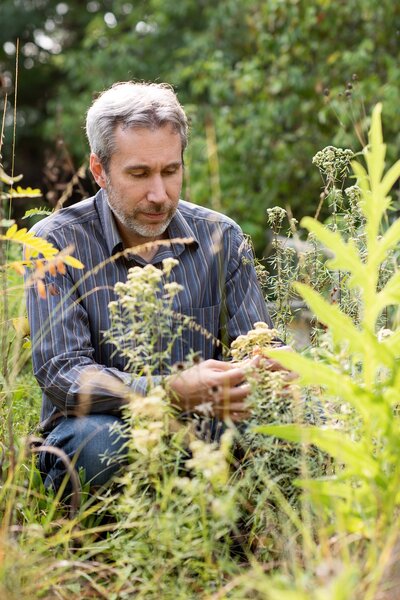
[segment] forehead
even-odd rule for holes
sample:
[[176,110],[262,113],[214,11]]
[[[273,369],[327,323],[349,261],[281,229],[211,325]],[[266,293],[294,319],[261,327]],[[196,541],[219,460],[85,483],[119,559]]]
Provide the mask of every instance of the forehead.
[[179,133],[175,131],[171,123],[157,128],[137,127],[123,127],[119,125],[116,127],[114,135],[114,150],[111,161],[126,161],[143,164],[149,164],[161,162],[165,163],[177,161],[181,159],[182,147],[181,139]]

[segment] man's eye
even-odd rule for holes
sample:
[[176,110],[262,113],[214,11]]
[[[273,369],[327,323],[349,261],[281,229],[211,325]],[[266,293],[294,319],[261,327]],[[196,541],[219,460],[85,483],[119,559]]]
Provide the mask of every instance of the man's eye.
[[148,175],[147,172],[131,172],[130,175],[135,178],[143,178],[147,176]]
[[167,176],[170,175],[172,175],[176,173],[178,169],[176,168],[172,168],[174,169],[169,169],[164,171],[163,174]]

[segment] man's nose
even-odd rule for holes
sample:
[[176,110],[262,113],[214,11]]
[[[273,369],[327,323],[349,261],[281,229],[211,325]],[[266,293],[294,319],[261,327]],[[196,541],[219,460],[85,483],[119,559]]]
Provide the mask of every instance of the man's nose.
[[169,198],[166,191],[166,187],[164,179],[161,175],[155,175],[151,178],[150,183],[149,189],[147,195],[147,199],[151,202],[158,203],[163,202]]

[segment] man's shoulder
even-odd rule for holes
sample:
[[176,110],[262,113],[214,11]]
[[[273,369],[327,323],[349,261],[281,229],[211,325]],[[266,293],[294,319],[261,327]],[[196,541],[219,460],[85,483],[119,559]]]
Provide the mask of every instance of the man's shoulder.
[[179,205],[179,210],[184,218],[188,221],[195,224],[199,221],[207,222],[211,225],[217,223],[220,225],[234,228],[240,230],[239,225],[231,218],[223,214],[212,209],[183,200],[180,200]]
[[42,237],[47,237],[49,234],[54,233],[58,230],[75,229],[82,225],[83,226],[90,221],[98,218],[98,214],[95,205],[95,195],[93,197],[83,200],[69,207],[61,209],[40,221],[33,226],[30,230],[36,235]]

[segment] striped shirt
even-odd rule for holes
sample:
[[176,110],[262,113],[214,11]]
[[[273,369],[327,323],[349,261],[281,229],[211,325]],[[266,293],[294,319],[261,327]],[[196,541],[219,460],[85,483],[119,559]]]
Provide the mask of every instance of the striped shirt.
[[[112,377],[145,395],[148,379],[127,372],[127,359],[115,352],[115,346],[104,341],[104,332],[111,328],[108,304],[115,299],[114,284],[127,281],[128,269],[133,266],[143,266],[148,263],[138,255],[120,256],[123,245],[104,191],[100,190],[95,196],[64,209],[41,221],[32,228],[35,234],[46,239],[59,249],[74,246],[73,255],[85,265],[84,272],[67,266],[66,274],[46,275],[45,285],[48,291],[45,299],[39,297],[35,286],[27,286],[27,306],[32,338],[33,370],[43,392],[41,419],[43,431],[54,428],[59,416],[75,414],[82,392],[82,374],[90,368],[91,392],[89,413],[118,413],[122,402],[120,393],[101,384],[103,374]],[[221,358],[221,350],[200,328],[208,331],[214,337],[228,344],[239,335],[247,332],[258,320],[271,323],[255,272],[252,252],[238,225],[226,216],[181,200],[167,231],[169,239],[192,238],[191,244],[175,243],[168,246],[160,246],[150,263],[161,268],[162,259],[174,257],[180,262],[172,269],[171,280],[183,285],[183,289],[175,298],[174,311],[193,318],[201,328],[186,327],[171,349],[169,364],[162,373],[155,373],[156,380],[168,371],[169,366],[184,361],[191,349],[203,358]]]

